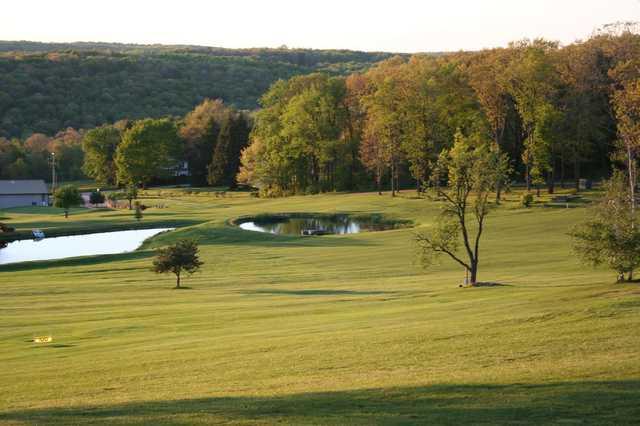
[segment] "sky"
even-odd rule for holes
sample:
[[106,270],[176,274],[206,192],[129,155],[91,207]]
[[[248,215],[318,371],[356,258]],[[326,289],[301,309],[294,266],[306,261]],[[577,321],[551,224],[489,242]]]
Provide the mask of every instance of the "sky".
[[566,44],[589,37],[593,30],[605,24],[620,21],[640,20],[640,0],[339,0],[263,0],[186,0],[174,1],[154,0],[5,0],[0,9],[0,39],[52,42],[95,41],[150,44],[190,44],[233,48],[264,47],[337,48],[369,51],[416,52],[475,50],[506,45],[513,40],[542,37]]

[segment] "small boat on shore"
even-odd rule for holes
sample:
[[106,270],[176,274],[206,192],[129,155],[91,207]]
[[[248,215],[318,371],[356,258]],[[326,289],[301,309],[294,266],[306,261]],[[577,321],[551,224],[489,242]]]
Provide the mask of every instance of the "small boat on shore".
[[300,232],[302,236],[314,236],[329,235],[332,233],[330,232],[325,230],[319,229],[304,229]]

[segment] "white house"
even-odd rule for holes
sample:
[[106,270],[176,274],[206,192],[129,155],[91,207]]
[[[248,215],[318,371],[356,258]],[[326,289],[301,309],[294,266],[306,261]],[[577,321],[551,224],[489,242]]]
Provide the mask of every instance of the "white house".
[[0,180],[0,208],[18,207],[25,206],[44,206],[48,205],[49,197],[47,186],[43,180]]

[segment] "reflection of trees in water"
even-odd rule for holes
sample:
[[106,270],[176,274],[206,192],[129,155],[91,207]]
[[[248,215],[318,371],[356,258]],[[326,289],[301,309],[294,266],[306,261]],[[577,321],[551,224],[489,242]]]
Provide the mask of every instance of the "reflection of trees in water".
[[372,219],[371,220],[355,219],[348,216],[337,215],[330,217],[296,217],[285,220],[279,220],[271,222],[254,222],[255,226],[260,228],[265,232],[276,234],[296,235],[300,235],[303,230],[310,230],[321,231],[328,234],[344,234],[357,233],[363,230],[376,231],[394,228],[394,226],[377,222]]

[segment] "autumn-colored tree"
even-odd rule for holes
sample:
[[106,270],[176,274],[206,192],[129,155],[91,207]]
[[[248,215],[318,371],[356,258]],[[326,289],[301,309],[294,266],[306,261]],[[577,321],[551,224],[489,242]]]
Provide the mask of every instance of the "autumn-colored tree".
[[635,193],[638,179],[637,166],[638,153],[640,149],[640,61],[629,61],[619,65],[612,73],[617,83],[612,100],[617,121],[617,127],[623,152],[626,157],[626,164],[632,215],[635,211],[636,203],[636,197]]
[[196,185],[203,185],[207,182],[208,168],[210,166],[212,157],[218,137],[221,125],[228,113],[228,109],[221,100],[206,99],[185,116],[183,127],[181,126],[179,132],[180,136],[185,142],[185,158],[188,163],[192,181]]

